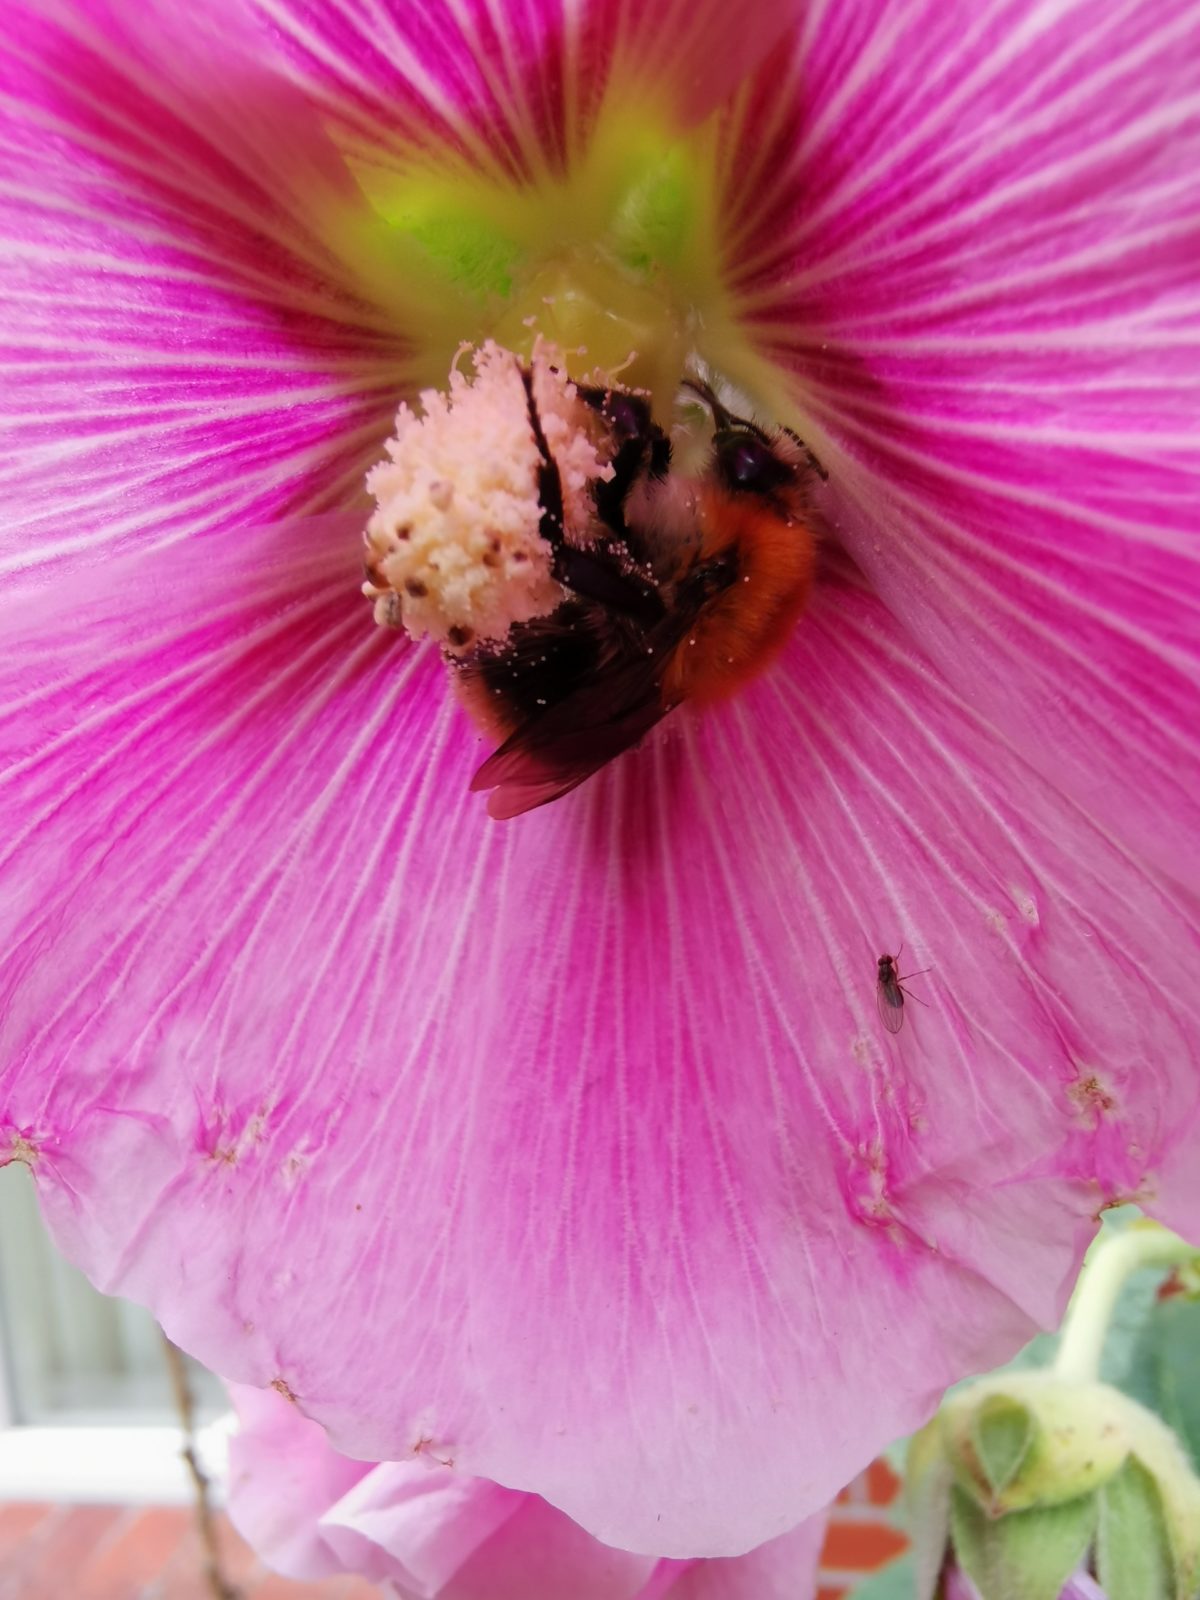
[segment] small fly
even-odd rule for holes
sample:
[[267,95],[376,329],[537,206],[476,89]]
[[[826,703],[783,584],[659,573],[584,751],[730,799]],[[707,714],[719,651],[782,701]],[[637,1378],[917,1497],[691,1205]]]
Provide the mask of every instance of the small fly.
[[899,958],[903,948],[903,943],[895,956],[886,953],[878,957],[877,988],[877,1007],[884,1026],[892,1034],[898,1033],[903,1025],[905,995],[923,1005],[927,1003],[904,988],[904,983],[913,976],[923,975],[933,969],[920,969],[916,972],[901,976],[898,971]]

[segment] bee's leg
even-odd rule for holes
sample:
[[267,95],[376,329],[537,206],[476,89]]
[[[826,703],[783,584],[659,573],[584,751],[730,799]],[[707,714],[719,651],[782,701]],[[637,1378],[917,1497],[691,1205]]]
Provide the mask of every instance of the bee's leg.
[[620,536],[625,534],[624,503],[634,483],[643,475],[661,479],[667,475],[671,462],[671,440],[652,419],[648,402],[641,395],[596,387],[581,386],[578,390],[580,398],[597,410],[609,425],[618,446],[611,461],[612,477],[596,484],[594,491],[599,514],[608,527]]
[[[542,459],[538,472],[538,489],[541,508],[539,531],[554,553],[552,569],[556,580],[583,599],[591,599],[649,624],[660,620],[665,608],[657,590],[651,585],[595,553],[568,545],[565,539],[563,495],[560,472],[546,441],[533,395],[531,374],[525,370],[522,375],[526,391],[530,423]],[[611,488],[611,483],[597,486]]]
[[564,546],[564,512],[561,476],[556,462],[547,444],[533,393],[531,370],[522,369],[522,377],[526,393],[530,424],[541,458],[541,464],[538,470],[538,492],[540,509],[539,533],[557,554]]

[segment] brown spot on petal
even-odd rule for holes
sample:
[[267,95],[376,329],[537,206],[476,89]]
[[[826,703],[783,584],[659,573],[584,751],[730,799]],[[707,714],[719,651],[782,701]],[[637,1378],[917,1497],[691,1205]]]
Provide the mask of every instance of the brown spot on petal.
[[295,1185],[308,1169],[310,1165],[310,1158],[302,1152],[294,1151],[287,1156],[281,1164],[280,1171],[284,1183],[290,1187]]
[[39,1147],[35,1142],[24,1135],[14,1132],[12,1136],[9,1151],[9,1159],[22,1162],[31,1168],[36,1163],[40,1155]]
[[283,1377],[276,1377],[269,1386],[276,1391],[291,1404],[297,1404],[297,1395]]
[[1096,1127],[1104,1117],[1117,1110],[1117,1100],[1096,1073],[1091,1073],[1078,1079],[1068,1087],[1067,1094],[1078,1116],[1090,1127]]
[[435,1435],[422,1431],[411,1447],[412,1455],[423,1456],[447,1468],[454,1468],[455,1458],[450,1447],[437,1441]]

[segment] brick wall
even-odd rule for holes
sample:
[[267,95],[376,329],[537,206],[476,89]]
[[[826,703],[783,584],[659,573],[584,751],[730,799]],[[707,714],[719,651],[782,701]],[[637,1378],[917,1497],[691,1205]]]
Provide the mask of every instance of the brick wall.
[[[182,1508],[0,1504],[0,1600],[212,1600],[212,1591],[204,1577],[204,1558],[189,1510]],[[879,1461],[842,1493],[833,1511],[822,1562],[819,1600],[840,1600],[851,1595],[856,1581],[902,1549],[905,1541],[883,1520],[882,1511],[895,1497],[900,1485],[889,1468]],[[224,1571],[245,1600],[378,1600],[379,1591],[359,1579],[338,1579],[316,1584],[295,1583],[269,1573],[221,1518],[218,1529]]]

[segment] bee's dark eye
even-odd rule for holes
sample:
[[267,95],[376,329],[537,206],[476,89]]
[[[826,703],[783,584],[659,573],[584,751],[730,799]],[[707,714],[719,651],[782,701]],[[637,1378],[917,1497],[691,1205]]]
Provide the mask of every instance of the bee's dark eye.
[[714,440],[718,470],[731,488],[767,492],[777,487],[789,477],[789,470],[772,451],[767,443],[746,429],[723,429],[718,432]]
[[747,438],[730,445],[723,454],[726,469],[735,482],[749,487],[754,485],[762,476],[767,465],[772,459],[768,450],[758,441],[752,438]]

